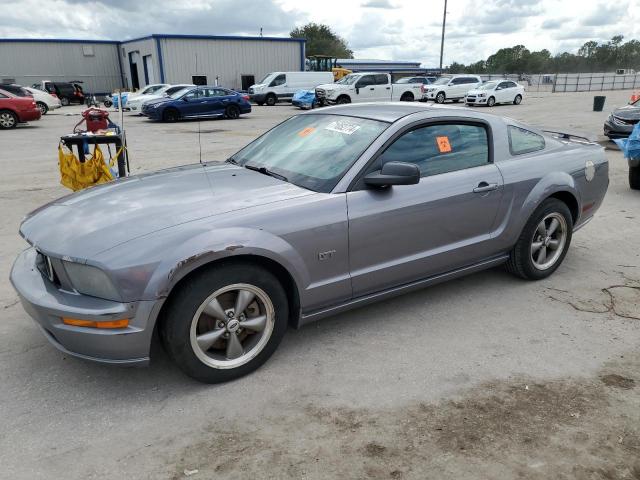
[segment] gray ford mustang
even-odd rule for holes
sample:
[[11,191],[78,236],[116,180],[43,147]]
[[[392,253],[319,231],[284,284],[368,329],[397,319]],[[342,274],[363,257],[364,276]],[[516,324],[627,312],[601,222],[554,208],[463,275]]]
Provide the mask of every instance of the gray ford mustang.
[[153,332],[157,330],[169,354],[185,373],[204,382],[227,381],[259,368],[275,350],[289,325],[297,327],[337,312],[501,264],[520,277],[535,280],[547,277],[562,263],[574,232],[592,218],[608,188],[608,165],[602,147],[568,135],[543,132],[513,120],[466,109],[401,103],[338,106],[296,115],[267,132],[221,164],[196,164],[128,178],[64,197],[31,213],[22,223],[20,233],[31,245],[16,260],[10,276],[25,308],[55,347],[73,356],[111,364],[147,364]]

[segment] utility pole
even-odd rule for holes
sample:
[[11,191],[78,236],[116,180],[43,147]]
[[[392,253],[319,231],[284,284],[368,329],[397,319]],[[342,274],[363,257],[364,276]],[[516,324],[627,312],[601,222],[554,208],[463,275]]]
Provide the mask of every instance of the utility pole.
[[439,67],[441,72],[442,72],[443,64],[443,51],[444,47],[445,29],[446,24],[447,4],[447,0],[444,0],[444,11],[443,15],[442,32],[441,42],[440,57],[440,62]]

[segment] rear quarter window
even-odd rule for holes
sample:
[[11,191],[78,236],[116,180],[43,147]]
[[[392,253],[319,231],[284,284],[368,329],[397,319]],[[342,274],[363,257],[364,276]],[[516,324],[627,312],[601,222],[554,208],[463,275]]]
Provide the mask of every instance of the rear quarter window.
[[522,128],[510,125],[508,127],[509,147],[512,155],[518,155],[543,150],[545,147],[545,139],[540,135]]

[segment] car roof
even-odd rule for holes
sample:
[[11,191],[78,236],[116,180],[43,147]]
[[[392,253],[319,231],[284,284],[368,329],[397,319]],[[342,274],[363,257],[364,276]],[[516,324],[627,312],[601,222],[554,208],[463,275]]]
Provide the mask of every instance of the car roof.
[[392,123],[408,115],[415,113],[437,109],[417,102],[378,102],[376,103],[365,103],[341,105],[314,110],[304,113],[307,114],[331,114],[358,117],[387,122]]

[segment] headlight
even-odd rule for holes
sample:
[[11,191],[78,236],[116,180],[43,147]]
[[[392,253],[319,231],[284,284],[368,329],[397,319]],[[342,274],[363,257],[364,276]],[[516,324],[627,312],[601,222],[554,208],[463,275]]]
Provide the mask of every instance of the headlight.
[[117,301],[121,301],[121,296],[109,278],[103,271],[96,267],[78,263],[63,261],[65,270],[73,286],[79,293],[100,298]]
[[481,97],[486,97],[486,93],[480,93],[476,96]]
[[327,95],[331,95],[335,92],[332,90],[326,90],[325,93]]

